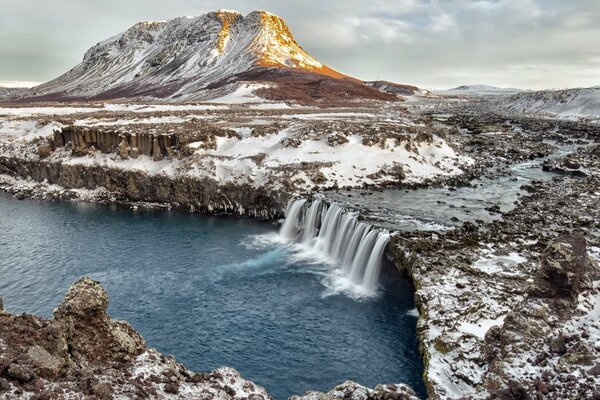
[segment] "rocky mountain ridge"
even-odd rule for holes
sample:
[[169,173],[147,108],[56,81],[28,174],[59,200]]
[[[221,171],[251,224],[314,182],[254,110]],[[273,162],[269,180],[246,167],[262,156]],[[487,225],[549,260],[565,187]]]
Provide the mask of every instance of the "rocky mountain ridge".
[[[254,11],[245,16],[235,11],[220,10],[195,17],[182,17],[160,22],[140,22],[120,34],[98,43],[86,52],[82,62],[60,77],[32,89],[27,100],[45,101],[64,100],[102,100],[120,98],[166,99],[173,101],[190,101],[213,99],[234,91],[243,82],[259,82],[262,86],[259,95],[270,99],[269,90],[285,86],[287,90],[283,98],[287,100],[321,101],[325,99],[398,100],[396,95],[376,90],[360,81],[333,70],[310,55],[297,43],[284,20],[265,11]],[[308,95],[308,99],[289,89],[290,85]]]

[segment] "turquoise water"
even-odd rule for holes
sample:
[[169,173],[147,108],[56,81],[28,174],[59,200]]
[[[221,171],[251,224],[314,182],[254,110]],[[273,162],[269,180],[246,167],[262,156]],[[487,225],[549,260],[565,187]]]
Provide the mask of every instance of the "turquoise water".
[[134,211],[124,208],[81,203],[62,203],[27,200],[20,201],[0,192],[0,294],[8,310],[18,313],[27,312],[49,317],[71,284],[82,276],[90,276],[103,284],[110,297],[109,312],[113,318],[128,320],[145,338],[148,345],[175,357],[192,370],[205,371],[224,365],[233,366],[246,377],[264,386],[277,400],[309,390],[327,390],[347,379],[371,386],[380,383],[409,383],[424,397],[425,393],[421,376],[423,368],[416,336],[416,320],[409,311],[414,308],[413,290],[409,283],[390,269],[382,278],[380,293],[376,298],[359,299],[337,289],[334,267],[304,254],[301,248],[278,242],[274,225],[241,218],[211,217],[175,212]]

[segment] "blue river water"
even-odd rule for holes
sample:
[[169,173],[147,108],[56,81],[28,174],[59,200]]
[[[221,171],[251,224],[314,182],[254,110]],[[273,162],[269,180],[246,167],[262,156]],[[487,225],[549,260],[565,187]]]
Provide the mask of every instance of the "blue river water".
[[332,266],[299,256],[299,249],[269,240],[276,236],[276,228],[271,224],[235,217],[211,217],[168,211],[133,211],[123,207],[76,203],[18,200],[0,192],[0,294],[7,310],[17,313],[25,312],[51,317],[53,308],[61,302],[69,286],[80,277],[89,276],[101,282],[109,294],[109,312],[113,318],[127,320],[144,336],[148,345],[175,357],[193,371],[205,371],[225,365],[238,369],[244,376],[263,386],[278,400],[310,390],[327,390],[349,378],[369,387],[379,383],[408,383],[424,398],[425,391],[421,375],[423,370],[416,334],[416,319],[411,311],[415,307],[411,284],[389,268],[382,278],[379,296],[361,300],[337,291],[331,284]]

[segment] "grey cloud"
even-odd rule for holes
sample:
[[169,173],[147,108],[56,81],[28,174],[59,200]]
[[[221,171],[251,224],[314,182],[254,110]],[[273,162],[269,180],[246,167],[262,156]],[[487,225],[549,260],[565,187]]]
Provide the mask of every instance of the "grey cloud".
[[485,83],[507,86],[540,88],[544,87],[591,86],[600,84],[600,71],[597,67],[600,59],[600,2],[593,0],[360,0],[333,1],[313,0],[281,2],[258,0],[251,4],[241,0],[208,1],[186,0],[105,0],[100,2],[72,0],[0,0],[0,80],[48,80],[66,71],[80,61],[86,49],[95,43],[124,30],[139,20],[167,19],[183,15],[196,15],[219,8],[236,9],[244,13],[257,9],[265,9],[281,16],[287,21],[301,45],[323,62],[343,72],[365,79],[384,79],[415,84],[425,87],[448,87],[468,83]]

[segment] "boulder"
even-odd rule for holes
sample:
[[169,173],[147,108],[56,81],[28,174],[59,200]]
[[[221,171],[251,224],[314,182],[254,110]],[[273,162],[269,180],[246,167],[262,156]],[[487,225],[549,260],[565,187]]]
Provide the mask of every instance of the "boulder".
[[52,151],[53,151],[54,145],[51,143],[44,143],[39,146],[38,145],[37,152],[39,157],[41,158],[45,158],[51,155]]
[[35,373],[40,376],[51,379],[55,379],[59,374],[64,364],[64,360],[51,354],[44,348],[38,345],[33,345],[27,352],[27,356]]
[[131,361],[134,357],[142,353],[145,347],[143,338],[127,323],[120,321],[113,321],[107,316],[108,298],[106,292],[99,283],[88,278],[83,278],[71,286],[64,301],[54,312],[55,320],[62,325],[66,333],[71,355],[79,365],[86,365],[98,362],[105,363],[122,363]]
[[575,300],[581,291],[590,285],[590,274],[592,270],[587,254],[587,247],[585,238],[579,234],[574,233],[559,237],[551,242],[543,252],[541,268],[535,279],[534,287],[531,294],[533,297]]

